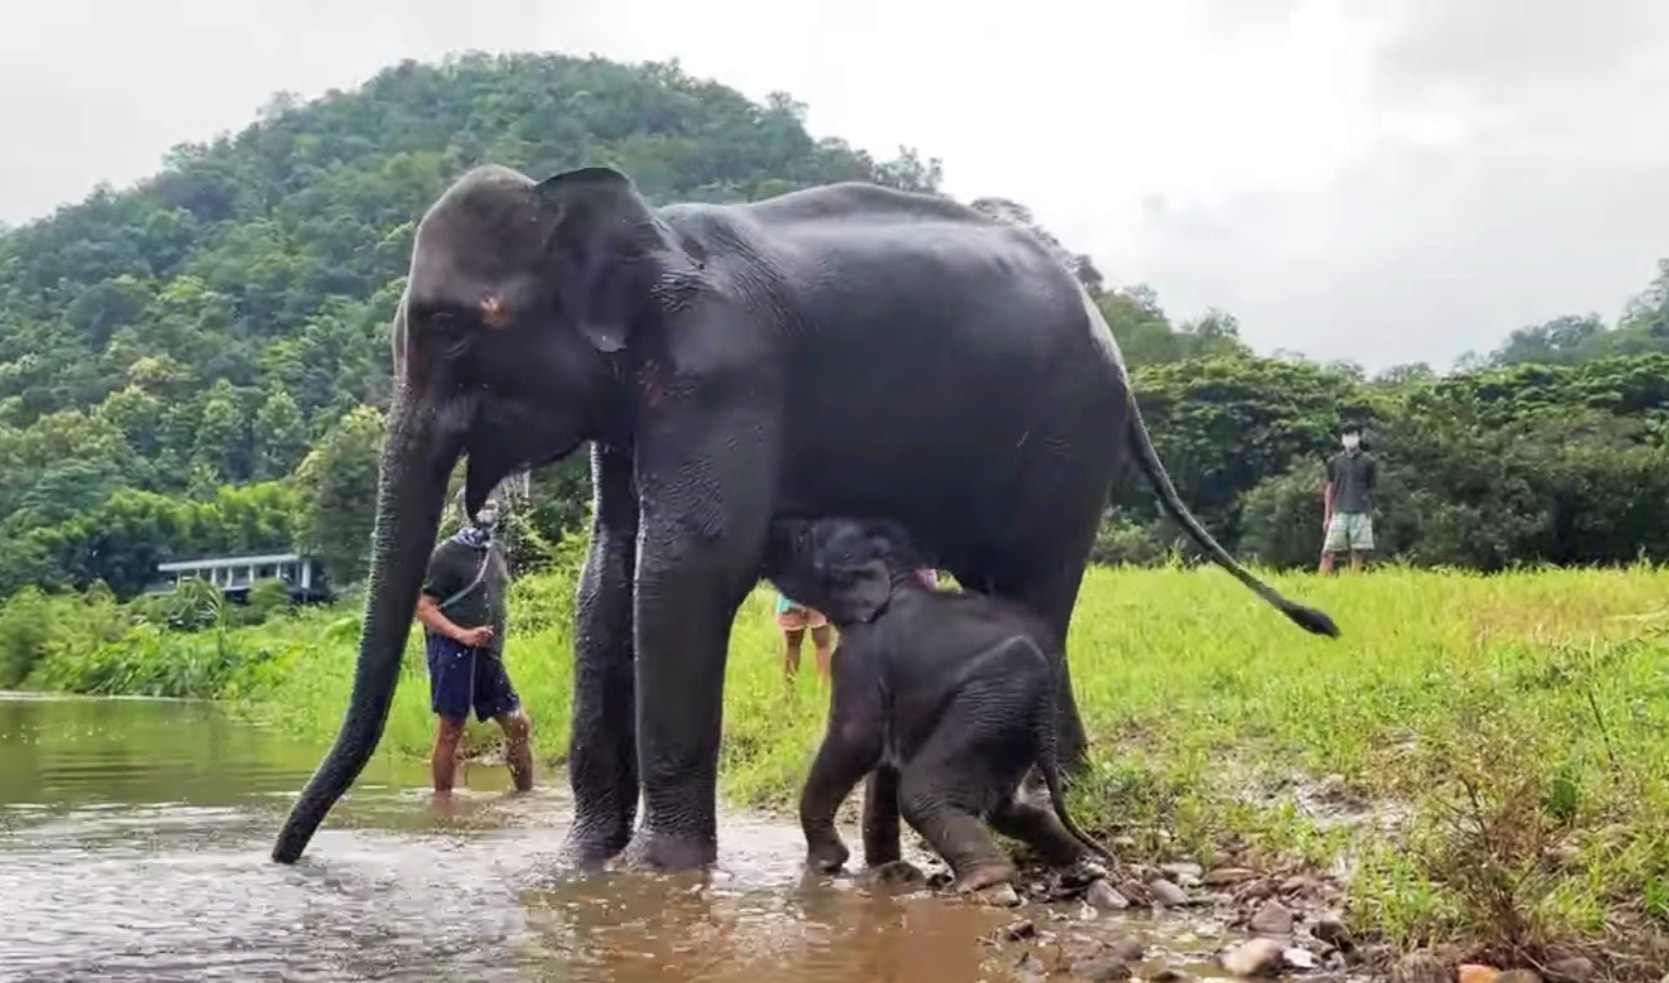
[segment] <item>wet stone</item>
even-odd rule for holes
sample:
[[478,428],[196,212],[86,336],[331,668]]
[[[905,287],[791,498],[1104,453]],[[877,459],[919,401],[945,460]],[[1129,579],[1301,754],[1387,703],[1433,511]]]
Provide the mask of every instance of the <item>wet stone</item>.
[[1279,901],[1269,900],[1262,905],[1250,920],[1249,927],[1255,933],[1267,935],[1290,935],[1294,927],[1294,917],[1291,911]]
[[1289,947],[1282,954],[1283,962],[1290,967],[1301,970],[1308,970],[1316,967],[1316,957],[1307,950],[1296,947]]
[[1253,879],[1257,876],[1256,872],[1247,868],[1235,867],[1220,867],[1207,872],[1203,877],[1203,883],[1210,887],[1232,887]]
[[1200,865],[1192,862],[1173,862],[1160,865],[1161,871],[1170,879],[1182,886],[1198,886],[1202,881],[1204,870]]
[[1122,937],[1106,945],[1102,954],[1107,957],[1130,963],[1140,962],[1146,950],[1140,941],[1131,937]]
[[1128,964],[1115,958],[1096,958],[1079,961],[1073,964],[1070,971],[1073,978],[1099,983],[1108,983],[1130,979],[1133,974]]
[[1542,983],[1542,977],[1531,969],[1513,969],[1501,973],[1496,979],[1496,983]]
[[1006,908],[1018,906],[1021,902],[1019,895],[1011,885],[1005,883],[984,889],[978,893],[982,900],[989,905]]
[[1594,975],[1594,965],[1589,959],[1579,956],[1573,956],[1549,962],[1545,967],[1547,978],[1551,983],[1585,983]]
[[1220,961],[1223,968],[1233,975],[1243,977],[1276,976],[1283,967],[1282,945],[1270,939],[1253,939],[1238,945],[1221,956]]
[[1190,974],[1170,967],[1162,967],[1148,974],[1147,979],[1152,983],[1189,983],[1194,979]]
[[1162,878],[1151,882],[1148,886],[1155,906],[1164,907],[1173,907],[1186,905],[1189,901],[1188,895],[1177,885]]
[[1457,977],[1458,983],[1494,983],[1502,972],[1493,966],[1481,964],[1462,964],[1457,971]]
[[1095,881],[1090,885],[1085,897],[1086,902],[1095,909],[1106,911],[1111,910],[1122,910],[1130,907],[1130,901],[1104,879]]

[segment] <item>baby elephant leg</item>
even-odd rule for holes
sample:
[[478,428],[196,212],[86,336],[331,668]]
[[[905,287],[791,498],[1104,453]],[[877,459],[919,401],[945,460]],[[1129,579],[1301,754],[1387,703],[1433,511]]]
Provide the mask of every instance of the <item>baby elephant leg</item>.
[[802,790],[800,801],[800,817],[808,848],[807,863],[816,870],[831,873],[840,869],[849,857],[849,851],[840,838],[834,822],[837,810],[859,781],[879,764],[881,748],[879,723],[857,708],[843,703],[837,691],[824,738]]
[[950,866],[955,876],[954,890],[970,893],[1015,879],[1014,865],[990,835],[981,817],[992,804],[993,793],[983,753],[986,749],[968,739],[964,716],[953,703],[940,725],[901,771],[899,802],[903,817]]
[[1027,844],[1040,855],[1044,863],[1059,867],[1066,867],[1094,856],[1064,826],[1052,810],[1015,797],[1003,802],[990,814],[990,823],[999,833]]
[[866,867],[878,867],[901,859],[900,821],[898,800],[899,774],[896,769],[882,765],[867,776],[863,817],[863,837]]

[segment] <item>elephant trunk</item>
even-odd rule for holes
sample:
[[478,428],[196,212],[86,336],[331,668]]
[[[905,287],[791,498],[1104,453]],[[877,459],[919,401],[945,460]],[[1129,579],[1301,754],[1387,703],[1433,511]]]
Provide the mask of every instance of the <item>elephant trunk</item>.
[[299,857],[327,813],[357,777],[377,747],[384,730],[416,604],[444,506],[448,476],[461,451],[461,438],[444,436],[434,411],[409,397],[403,387],[390,412],[390,425],[380,468],[370,572],[356,671],[351,694],[336,740],[298,798],[278,836],[271,855],[275,862],[291,864]]

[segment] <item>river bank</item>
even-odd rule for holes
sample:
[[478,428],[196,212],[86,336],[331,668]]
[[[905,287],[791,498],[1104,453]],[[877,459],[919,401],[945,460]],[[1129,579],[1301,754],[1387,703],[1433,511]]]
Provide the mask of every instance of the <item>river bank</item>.
[[[1669,771],[1668,572],[1641,568],[1624,571],[1550,571],[1489,577],[1384,569],[1362,578],[1275,577],[1284,592],[1331,613],[1345,634],[1339,641],[1311,637],[1284,622],[1217,570],[1094,570],[1087,577],[1069,644],[1075,691],[1094,741],[1094,766],[1069,797],[1079,821],[1102,832],[1132,867],[1124,886],[1142,904],[1171,886],[1228,897],[1235,917],[1248,918],[1295,876],[1318,885],[1287,896],[1304,930],[1334,910],[1361,950],[1391,954],[1427,950],[1439,961],[1548,966],[1580,956],[1596,978],[1658,980],[1669,916]],[[333,737],[351,684],[358,610],[340,608],[281,617],[261,626],[181,635],[139,627],[99,645],[61,644],[38,663],[27,684],[38,688],[216,697],[308,741]],[[727,676],[721,792],[737,805],[777,809],[791,805],[822,727],[825,701],[806,660],[797,688],[784,692],[767,591],[752,596],[736,622]],[[536,751],[544,761],[561,758],[567,735],[572,580],[554,572],[519,581],[512,603],[510,666],[534,721]],[[379,756],[426,755],[431,730],[416,632]],[[477,749],[491,747],[489,727],[471,729]]]

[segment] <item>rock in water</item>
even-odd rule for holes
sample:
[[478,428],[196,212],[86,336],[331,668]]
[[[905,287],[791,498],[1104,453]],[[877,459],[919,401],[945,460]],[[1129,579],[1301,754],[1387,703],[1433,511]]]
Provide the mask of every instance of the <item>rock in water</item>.
[[1269,939],[1256,938],[1240,944],[1220,957],[1220,962],[1224,969],[1238,977],[1277,976],[1283,964],[1283,948],[1279,943]]
[[1163,907],[1173,907],[1186,905],[1189,901],[1187,894],[1178,886],[1165,879],[1159,879],[1149,883],[1148,888],[1152,895],[1156,906]]
[[980,890],[979,895],[984,901],[992,906],[1005,908],[1018,906],[1021,902],[1019,895],[1010,884],[1005,883]]
[[1121,937],[1105,946],[1102,955],[1128,963],[1140,962],[1144,955],[1144,947],[1141,942],[1134,938],[1128,937]]
[[1129,979],[1133,974],[1129,966],[1122,961],[1112,958],[1094,958],[1073,963],[1071,973],[1074,978],[1091,981],[1091,983],[1112,983]]
[[1293,913],[1280,902],[1275,900],[1267,900],[1250,920],[1250,927],[1253,932],[1266,935],[1291,935],[1294,925]]
[[1088,888],[1085,899],[1088,904],[1099,910],[1122,910],[1130,907],[1130,901],[1109,884],[1106,880],[1102,879],[1093,882]]
[[1295,969],[1306,970],[1315,968],[1316,964],[1315,956],[1307,950],[1296,947],[1289,947],[1282,952],[1282,959],[1285,964]]

